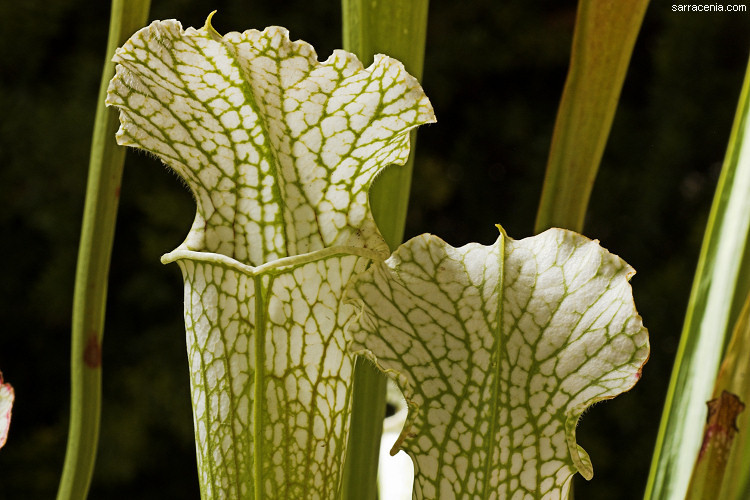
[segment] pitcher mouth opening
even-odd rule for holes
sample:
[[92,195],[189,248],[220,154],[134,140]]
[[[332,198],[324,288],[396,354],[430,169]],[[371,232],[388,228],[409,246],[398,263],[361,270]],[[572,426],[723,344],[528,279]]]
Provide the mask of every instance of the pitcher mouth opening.
[[284,257],[256,266],[244,264],[231,257],[219,253],[195,251],[182,248],[178,248],[162,256],[160,261],[164,264],[185,260],[214,263],[229,267],[249,276],[254,276],[275,271],[280,271],[292,267],[296,267],[307,263],[334,256],[348,256],[353,255],[367,258],[371,260],[384,260],[383,253],[368,248],[348,246],[334,246],[292,256]]

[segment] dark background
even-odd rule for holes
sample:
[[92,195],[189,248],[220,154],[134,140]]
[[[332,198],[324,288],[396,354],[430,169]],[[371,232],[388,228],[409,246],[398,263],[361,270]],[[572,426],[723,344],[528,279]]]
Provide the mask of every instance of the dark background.
[[[647,12],[591,202],[585,233],[628,261],[639,272],[632,282],[638,308],[651,334],[652,353],[640,383],[631,392],[589,410],[578,427],[578,440],[593,459],[595,478],[589,483],[576,478],[577,499],[632,499],[642,494],[704,227],[725,150],[750,46],[750,16],[746,13],[673,13],[670,1],[654,0]],[[83,0],[0,2],[0,262],[3,268],[0,283],[0,368],[17,393],[8,443],[0,452],[0,499],[53,499],[61,471],[67,430],[70,311],[91,133],[108,27],[109,3]],[[513,238],[531,236],[556,109],[565,77],[576,7],[575,1],[477,0],[462,2],[433,0],[430,9],[424,86],[440,122],[421,129],[406,237],[431,231],[456,246],[475,240],[488,245],[496,238],[495,223],[502,223]],[[159,256],[180,244],[192,223],[194,204],[182,184],[153,159],[131,152],[126,165],[112,267],[104,354],[104,400],[100,451],[90,498],[99,499],[198,498],[182,316],[182,280],[177,266],[161,266]],[[219,9],[213,24],[221,32],[279,24],[315,46],[322,60],[341,44],[339,1],[153,0],[151,19],[178,18],[186,26],[201,26],[210,10]]]

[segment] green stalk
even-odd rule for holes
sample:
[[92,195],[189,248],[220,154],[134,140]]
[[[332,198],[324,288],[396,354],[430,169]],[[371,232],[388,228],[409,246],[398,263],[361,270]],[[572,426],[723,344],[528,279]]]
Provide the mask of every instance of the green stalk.
[[750,108],[750,64],[744,82],[727,152],[709,218],[688,306],[680,343],[671,378],[644,499],[648,500],[684,498],[701,442],[706,413],[706,401],[710,398],[726,338],[736,319],[738,298],[744,298],[750,290],[750,267],[743,260],[750,236],[750,211],[747,202],[750,191],[750,130],[747,119]]
[[[367,0],[342,0],[343,20],[343,48],[358,56],[365,66],[371,64],[375,54],[382,53],[401,61],[410,74],[421,82],[423,71],[429,0],[382,0],[378,2]],[[405,166],[391,166],[377,177],[369,193],[370,203],[380,231],[392,250],[402,243],[408,206],[413,167],[416,133],[411,134],[411,155]]]
[[353,405],[350,423],[350,433],[347,445],[346,459],[342,486],[343,494],[341,498],[347,500],[377,500],[378,496],[377,478],[381,438],[386,407],[385,396],[387,379],[365,358],[358,356],[354,366]]
[[579,0],[569,70],[555,124],[542,195],[537,215],[535,230],[538,234],[552,226],[582,231],[590,195],[607,140],[634,45],[648,4],[648,0],[613,1]]
[[58,492],[58,500],[83,499],[87,496],[93,472],[98,441],[101,406],[101,354],[108,275],[125,153],[125,148],[115,145],[115,133],[119,125],[117,110],[105,108],[106,92],[109,80],[114,76],[114,65],[111,60],[116,48],[126,41],[129,36],[146,22],[151,0],[113,0],[106,56],[99,93],[89,166],[89,173],[77,267],[73,309],[71,348],[71,403],[69,433],[64,467]]
[[[429,0],[382,0],[378,2],[367,0],[342,0],[343,26],[343,48],[356,54],[365,65],[369,65],[376,53],[383,53],[403,62],[407,71],[421,81],[423,69]],[[385,408],[386,379],[372,364],[359,358],[355,365],[351,425],[343,484],[343,499],[372,500],[377,499],[377,467]],[[416,133],[411,133],[411,156],[404,166],[389,166],[377,177],[369,193],[371,207],[381,233],[392,250],[402,243],[411,183]]]

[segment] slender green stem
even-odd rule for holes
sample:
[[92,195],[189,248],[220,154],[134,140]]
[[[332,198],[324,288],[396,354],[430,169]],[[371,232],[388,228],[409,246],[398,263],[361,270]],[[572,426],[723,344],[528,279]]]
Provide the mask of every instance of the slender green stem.
[[[369,65],[376,53],[382,53],[397,59],[402,62],[409,73],[421,81],[423,70],[429,0],[384,0],[377,2],[366,0],[342,0],[343,16],[343,48],[356,54],[365,65]],[[411,134],[412,145],[410,158],[404,166],[391,166],[378,176],[370,190],[369,199],[379,230],[393,251],[403,239],[412,175],[416,133]]]
[[355,404],[351,419],[350,427],[351,431],[347,449],[346,465],[343,478],[343,499],[374,500],[378,499],[377,488],[377,477],[381,436],[386,407],[385,403],[386,379],[370,361],[358,356],[355,362],[353,391]]
[[116,48],[146,22],[151,0],[113,0],[107,49],[98,102],[90,159],[88,180],[74,294],[71,347],[71,407],[69,431],[65,462],[58,493],[58,500],[86,498],[93,472],[97,449],[101,406],[101,354],[108,275],[125,151],[115,143],[115,133],[119,124],[116,110],[106,108],[104,104],[108,82],[114,75],[114,64],[110,62]]
[[[382,0],[378,2],[367,0],[342,0],[343,22],[343,46],[361,59],[368,66],[376,53],[383,53],[402,61],[409,73],[421,80],[423,68],[429,0]],[[360,359],[355,365],[352,414],[342,499],[373,500],[377,498],[377,464],[385,407],[386,384],[384,376],[370,363]],[[416,133],[411,134],[412,148],[410,158],[403,167],[390,166],[377,177],[369,193],[371,206],[380,231],[392,250],[402,242],[410,191]]]
[[561,227],[581,232],[590,195],[612,124],[620,94],[635,42],[648,4],[648,0],[632,0],[624,2],[603,2],[591,0],[580,0],[573,40],[569,70],[555,124],[542,195],[538,211],[535,231],[540,232],[551,227]]

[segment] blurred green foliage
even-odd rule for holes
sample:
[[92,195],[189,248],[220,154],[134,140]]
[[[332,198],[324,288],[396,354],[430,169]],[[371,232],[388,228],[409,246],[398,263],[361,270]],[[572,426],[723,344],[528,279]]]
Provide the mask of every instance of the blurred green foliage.
[[[632,499],[642,493],[707,214],[726,146],[750,45],[747,13],[672,13],[670,3],[657,1],[648,10],[594,191],[585,232],[639,270],[633,282],[637,305],[651,334],[652,354],[641,381],[632,392],[594,408],[583,417],[577,438],[594,460],[594,481],[576,481],[576,499]],[[90,139],[107,33],[108,3],[82,0],[31,1],[0,4],[0,210],[1,257],[0,306],[4,323],[0,336],[0,368],[17,392],[8,444],[0,453],[0,499],[53,498],[62,468],[67,427],[70,310]],[[431,1],[424,83],[440,123],[421,129],[406,237],[429,231],[457,246],[474,240],[488,245],[496,236],[495,223],[501,223],[514,239],[531,235],[555,115],[566,72],[576,6],[574,1],[474,0],[470,2]],[[104,350],[104,401],[101,444],[90,498],[198,498],[182,312],[182,281],[176,266],[161,266],[159,256],[180,244],[192,221],[194,206],[187,189],[153,159],[134,152],[128,155],[113,259]],[[214,25],[221,32],[280,24],[315,46],[322,60],[340,44],[340,2],[154,0],[151,19],[178,18],[186,26],[201,26],[210,10],[217,9]]]

